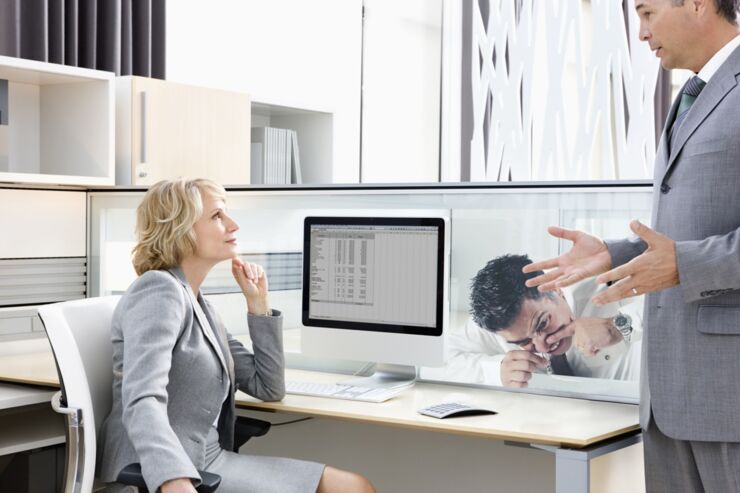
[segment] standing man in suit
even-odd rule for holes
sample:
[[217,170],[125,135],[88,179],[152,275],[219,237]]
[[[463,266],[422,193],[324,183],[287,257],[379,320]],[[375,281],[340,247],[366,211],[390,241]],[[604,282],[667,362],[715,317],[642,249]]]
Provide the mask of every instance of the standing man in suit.
[[545,292],[597,275],[597,282],[612,285],[592,299],[601,304],[647,293],[642,374],[641,424],[643,428],[647,487],[648,492],[706,491],[711,492],[740,492],[740,258],[740,47],[740,31],[737,24],[738,0],[634,0],[640,20],[640,39],[649,43],[665,69],[684,68],[694,72],[670,110],[655,160],[652,229],[634,220],[630,226],[636,238],[605,242],[584,232],[551,227],[550,234],[574,242],[571,249],[559,257],[525,266],[524,272],[553,269],[527,282]]

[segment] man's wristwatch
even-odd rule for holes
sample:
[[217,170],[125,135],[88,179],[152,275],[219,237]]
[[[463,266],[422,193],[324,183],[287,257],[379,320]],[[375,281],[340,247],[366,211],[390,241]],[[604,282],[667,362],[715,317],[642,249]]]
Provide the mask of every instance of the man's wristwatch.
[[622,313],[619,313],[611,319],[613,327],[619,331],[622,335],[625,342],[629,343],[630,341],[633,330],[632,324],[632,320],[630,316]]

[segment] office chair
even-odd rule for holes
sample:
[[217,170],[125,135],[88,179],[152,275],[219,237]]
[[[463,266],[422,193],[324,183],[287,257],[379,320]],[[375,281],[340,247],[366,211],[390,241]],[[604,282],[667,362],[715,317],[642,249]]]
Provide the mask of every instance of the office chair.
[[[46,305],[39,308],[39,315],[42,321],[55,357],[61,388],[52,398],[52,406],[56,412],[65,415],[67,444],[64,483],[64,493],[86,493],[93,490],[95,470],[97,433],[110,411],[112,396],[112,356],[111,327],[113,312],[121,296],[110,296],[70,301]],[[269,422],[239,416],[236,424],[234,442],[236,452],[251,437],[264,435],[270,428]],[[133,464],[126,467],[117,478],[118,482],[139,488],[140,493],[147,492],[139,464]],[[216,490],[221,480],[220,476],[199,470],[203,483],[195,489],[202,493],[209,493]]]

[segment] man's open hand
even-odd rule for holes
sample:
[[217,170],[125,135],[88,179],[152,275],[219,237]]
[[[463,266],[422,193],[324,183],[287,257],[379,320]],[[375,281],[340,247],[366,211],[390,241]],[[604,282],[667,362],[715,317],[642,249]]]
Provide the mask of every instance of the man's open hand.
[[597,237],[578,230],[571,230],[555,226],[550,226],[547,231],[553,236],[573,242],[571,249],[558,257],[526,265],[522,271],[526,273],[542,270],[554,269],[546,273],[526,281],[528,287],[538,286],[539,291],[551,291],[574,284],[582,280],[601,274],[611,268],[611,257],[603,241]]
[[597,277],[596,281],[600,283],[615,282],[610,287],[592,298],[593,303],[601,305],[620,300],[629,297],[636,296],[669,288],[679,284],[679,280],[675,246],[675,242],[668,237],[659,233],[636,220],[630,223],[630,228],[649,246],[643,253],[624,265],[611,270]]

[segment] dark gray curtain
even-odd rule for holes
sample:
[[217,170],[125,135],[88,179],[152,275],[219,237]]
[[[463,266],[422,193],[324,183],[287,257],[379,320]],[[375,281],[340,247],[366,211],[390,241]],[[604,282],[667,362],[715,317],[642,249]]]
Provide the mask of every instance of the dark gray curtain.
[[0,0],[0,55],[18,57],[114,72],[118,75],[137,75],[165,79],[165,0]]

